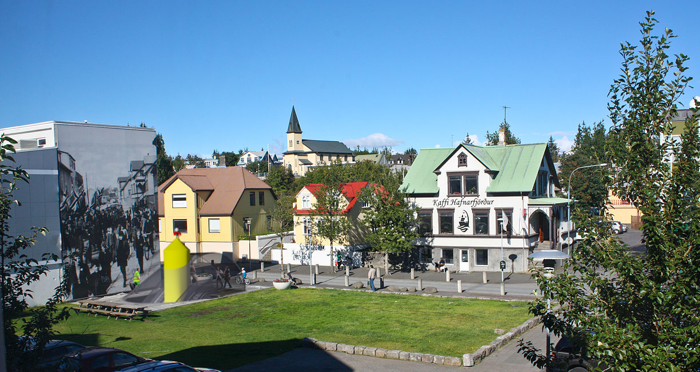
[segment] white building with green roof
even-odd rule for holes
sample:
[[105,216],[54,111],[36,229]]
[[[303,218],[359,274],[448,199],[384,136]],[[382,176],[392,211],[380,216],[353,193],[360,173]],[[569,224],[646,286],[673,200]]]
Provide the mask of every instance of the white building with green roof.
[[[499,264],[502,258],[506,263],[506,271],[524,272],[528,270],[527,256],[536,249],[555,248],[571,226],[566,220],[567,199],[555,197],[555,190],[560,187],[552,160],[546,144],[483,146],[461,145],[455,148],[434,148],[421,150],[404,180],[401,188],[419,209],[421,235],[416,244],[420,249],[422,262],[430,266],[444,258],[447,268],[456,271],[500,271]],[[507,221],[502,234],[500,220],[504,215]]]

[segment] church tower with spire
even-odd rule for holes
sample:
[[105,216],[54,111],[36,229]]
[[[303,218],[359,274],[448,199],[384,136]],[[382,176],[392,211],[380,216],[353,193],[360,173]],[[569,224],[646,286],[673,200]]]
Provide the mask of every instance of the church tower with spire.
[[295,110],[294,106],[293,106],[287,132],[287,152],[292,152],[303,151],[302,138],[302,132]]

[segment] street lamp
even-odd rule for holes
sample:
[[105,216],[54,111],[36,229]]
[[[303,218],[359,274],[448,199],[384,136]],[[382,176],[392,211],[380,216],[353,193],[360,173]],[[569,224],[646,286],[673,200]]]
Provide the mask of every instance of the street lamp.
[[248,218],[245,222],[245,224],[247,228],[249,237],[248,242],[248,249],[249,271],[253,272],[252,271],[252,267],[251,250],[251,244],[250,240],[251,232],[251,218]]
[[[560,251],[554,250],[543,250],[532,253],[527,257],[530,259],[540,259],[547,260],[568,259],[569,257],[567,254]],[[548,363],[545,371],[550,372],[549,362],[550,357],[551,359],[550,338],[550,331],[547,327],[546,340],[546,355]],[[546,272],[543,276],[548,279],[552,278],[555,275],[551,272]],[[550,299],[548,296],[547,301],[547,315],[550,311],[551,307]]]
[[602,164],[597,164],[578,167],[571,171],[569,178],[567,194],[567,221],[568,225],[567,234],[567,244],[571,245],[570,240],[570,234],[572,226],[570,215],[571,197],[572,191],[571,178],[574,173],[575,172],[580,169],[590,168],[597,167],[604,167],[608,165],[607,163],[600,163]]

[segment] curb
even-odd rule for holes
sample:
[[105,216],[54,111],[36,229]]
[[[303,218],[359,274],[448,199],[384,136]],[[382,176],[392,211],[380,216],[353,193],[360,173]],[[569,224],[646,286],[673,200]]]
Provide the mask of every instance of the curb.
[[308,337],[303,338],[301,342],[303,347],[331,351],[382,358],[402,360],[442,365],[471,367],[477,364],[486,357],[494,352],[517,336],[525,332],[541,322],[539,316],[528,320],[518,326],[513,328],[508,332],[496,338],[491,344],[480,347],[476,352],[469,354],[464,354],[462,358],[394,350],[357,345],[350,345],[339,343],[320,341],[316,339]]

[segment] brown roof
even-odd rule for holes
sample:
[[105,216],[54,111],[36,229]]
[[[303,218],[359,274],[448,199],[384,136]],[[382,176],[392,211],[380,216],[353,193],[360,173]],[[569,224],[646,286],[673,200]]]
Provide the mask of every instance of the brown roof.
[[237,204],[246,190],[271,190],[270,186],[242,167],[237,166],[222,168],[205,168],[183,169],[159,186],[158,193],[158,208],[159,216],[164,216],[164,192],[174,182],[179,179],[186,184],[194,191],[213,191],[199,211],[199,215],[232,215]]

